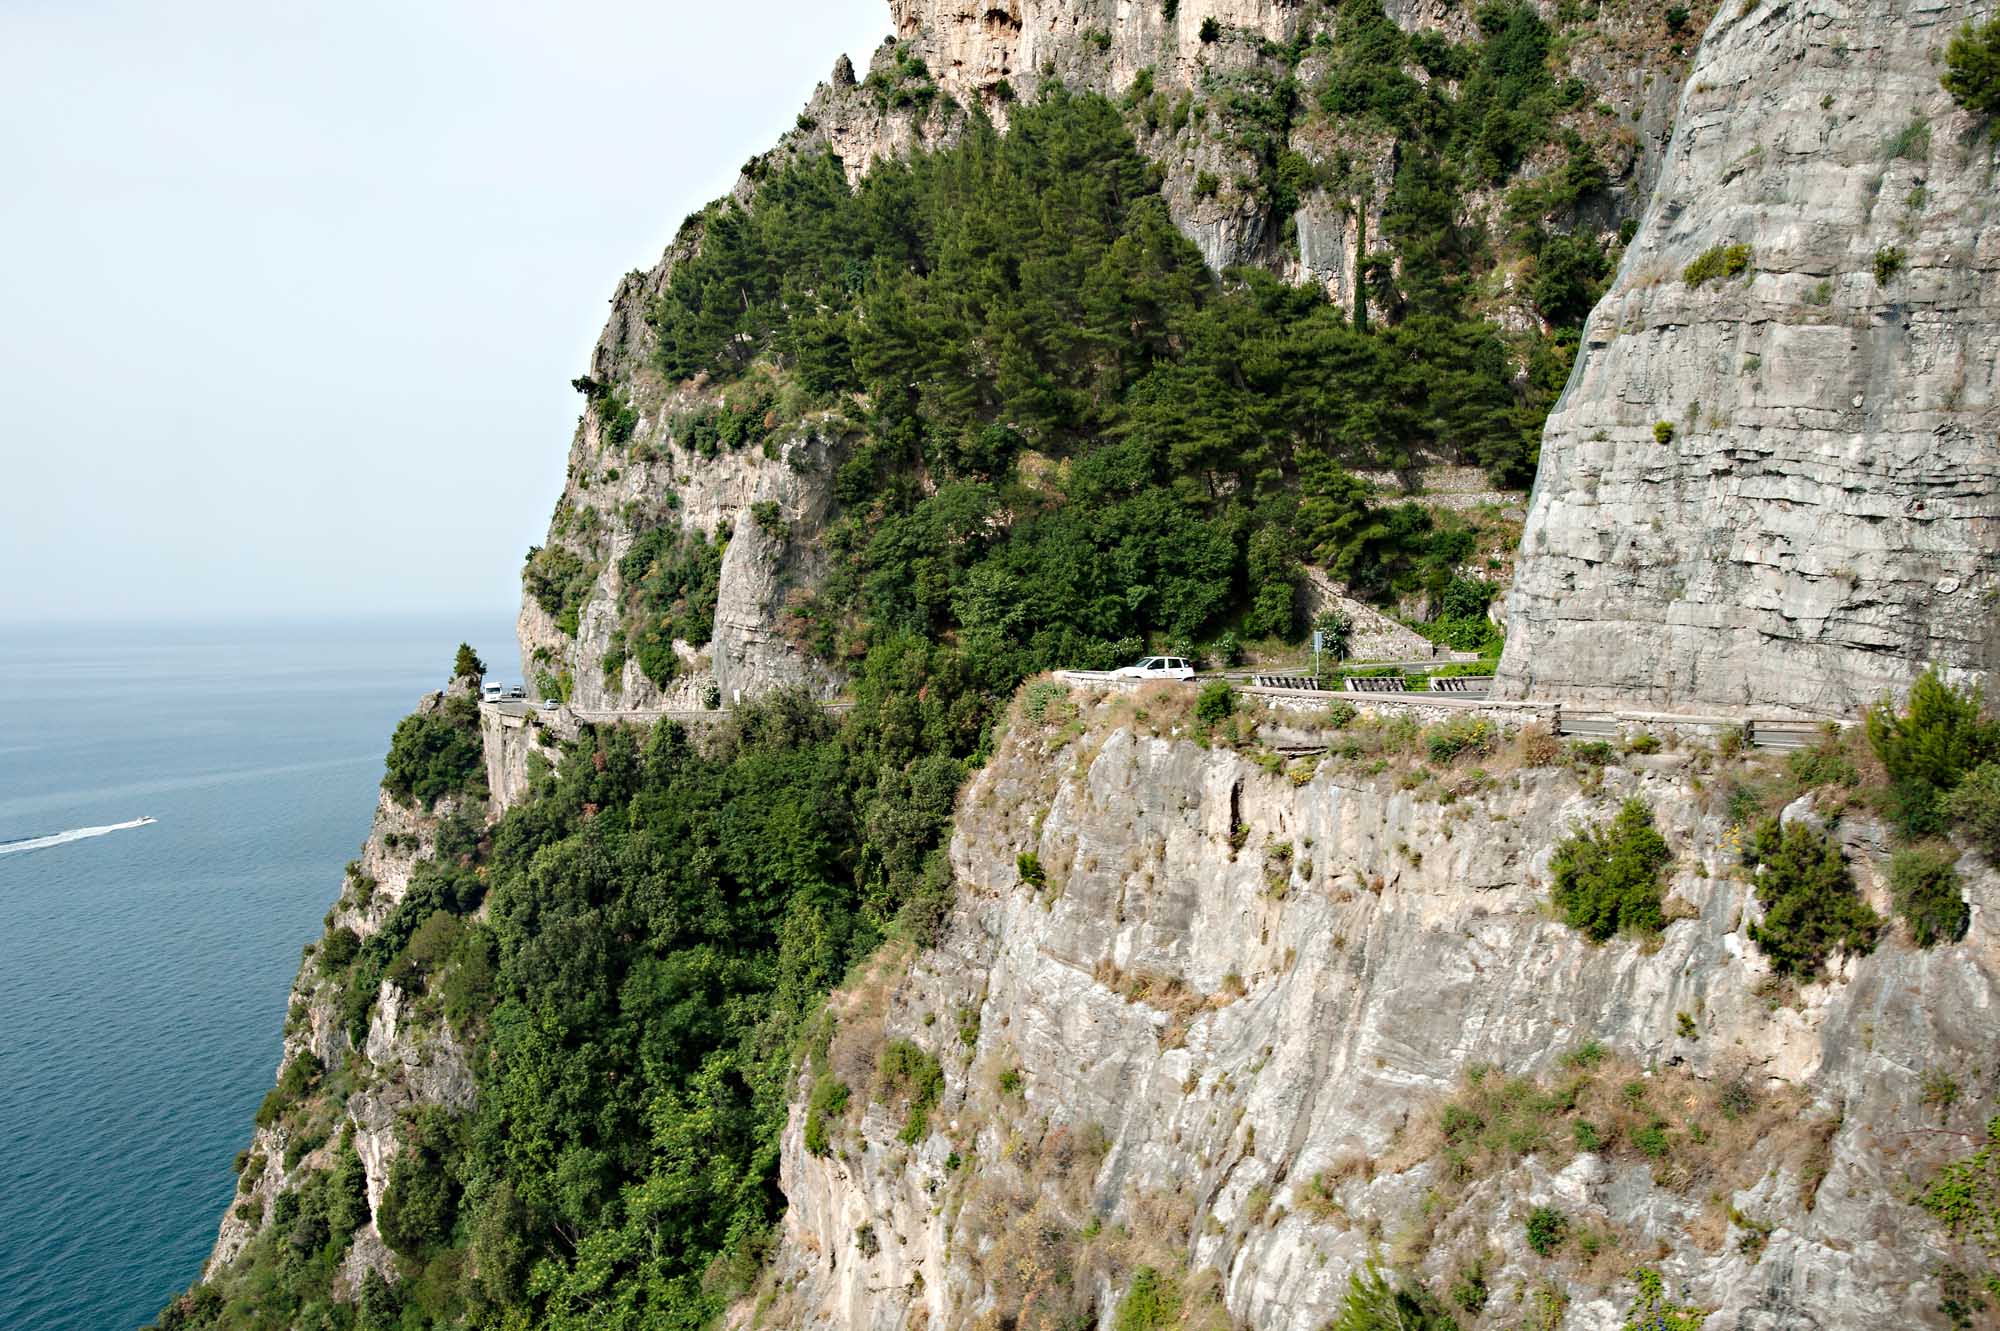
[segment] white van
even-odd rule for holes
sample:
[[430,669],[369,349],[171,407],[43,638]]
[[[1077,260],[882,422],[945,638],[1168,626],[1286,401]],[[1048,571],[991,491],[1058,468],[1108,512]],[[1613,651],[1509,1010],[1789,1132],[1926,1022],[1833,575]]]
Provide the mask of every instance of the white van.
[[496,703],[503,700],[506,694],[505,686],[498,683],[483,683],[481,690],[481,701],[487,703]]

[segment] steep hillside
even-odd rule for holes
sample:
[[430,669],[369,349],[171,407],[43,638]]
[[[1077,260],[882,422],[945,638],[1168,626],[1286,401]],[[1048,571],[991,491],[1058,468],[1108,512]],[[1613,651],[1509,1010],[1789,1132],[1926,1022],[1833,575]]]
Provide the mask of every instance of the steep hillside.
[[1960,109],[1938,83],[1943,48],[1964,21],[1992,15],[1985,3],[1905,5],[1883,2],[1810,8],[1770,3],[1725,6],[1706,35],[1686,89],[1658,192],[1608,294],[1591,316],[1577,371],[1549,426],[1514,594],[1503,683],[1514,695],[1636,700],[1688,709],[1751,705],[1833,717],[1906,682],[1917,663],[1934,660],[1981,676],[2000,664],[2000,539],[2000,161],[1985,118]]
[[[1996,1309],[1993,855],[2000,852],[2000,727],[1933,673],[1905,704],[1782,760],[1746,756],[1741,728],[1704,722],[1565,745],[1535,723],[1580,700],[1837,714],[1922,668],[1985,669],[1992,622],[1992,140],[1938,93],[1932,53],[1966,9],[1487,3],[893,3],[894,34],[860,76],[843,59],[784,139],[619,291],[590,367],[550,537],[526,561],[520,631],[534,692],[569,709],[477,708],[472,653],[393,737],[376,828],[300,969],[279,1066],[209,1267],[161,1328],[1080,1328],[1369,1327],[1370,1301],[1439,1327],[1959,1327]],[[1141,652],[1295,655],[1310,611],[1348,594],[1396,615],[1349,627],[1387,644],[1498,650],[1488,607],[1514,563],[1507,492],[1539,475],[1512,598],[1502,690],[1528,702],[1300,712],[1224,689],[1096,696],[1050,681],[1050,668],[1110,666]]]
[[[1104,3],[892,6],[895,32],[860,79],[843,58],[778,147],[749,161],[731,199],[690,218],[660,265],[625,278],[581,389],[587,398],[547,541],[529,558],[520,630],[535,692],[593,709],[690,708],[799,681],[826,695],[851,674],[868,632],[898,618],[868,592],[880,526],[956,478],[1049,491],[1066,459],[1119,423],[1103,414],[1049,414],[1005,391],[977,404],[981,421],[1014,431],[1007,450],[954,458],[901,428],[870,365],[869,322],[844,332],[860,374],[820,372],[774,321],[736,326],[746,340],[726,357],[682,355],[685,329],[715,316],[701,306],[753,272],[789,274],[769,295],[796,325],[811,307],[879,309],[882,250],[899,269],[936,221],[886,240],[818,237],[809,261],[781,220],[810,196],[835,206],[814,166],[830,157],[862,203],[898,192],[870,178],[882,165],[949,157],[979,125],[1007,126],[1053,89],[1110,97],[1166,215],[1213,273],[1246,264],[1323,295],[1330,321],[1402,331],[1413,345],[1385,353],[1414,367],[1362,369],[1363,391],[1317,403],[1318,433],[1339,435],[1319,497],[1345,531],[1366,532],[1363,475],[1396,497],[1434,463],[1468,463],[1515,487],[1531,475],[1542,419],[1566,373],[1577,330],[1648,196],[1667,134],[1683,52],[1707,10],[1662,15],[1644,6],[1487,6],[1476,23],[1467,10],[1375,5]],[[1246,581],[1258,528],[1256,581],[1303,585],[1297,561],[1357,572],[1314,526],[1284,508],[1238,516],[1228,537],[1234,578]],[[1222,421],[1201,472],[1180,480],[1222,497],[1273,464],[1237,456],[1270,423]],[[967,328],[957,307],[934,312],[927,337],[964,344],[965,357],[927,371],[964,376],[1007,355],[1008,328]],[[1213,369],[1263,395],[1336,369],[1239,355]],[[1089,355],[1056,333],[1088,317],[1080,309],[1026,333],[1042,373],[1060,379]],[[1396,578],[1366,588],[1423,618],[1442,610],[1443,581]],[[1091,395],[1139,396],[1143,374],[1084,360]],[[1231,626],[1223,612],[1171,625],[1155,614],[1133,628],[1204,640]],[[1175,359],[1200,335],[1169,310],[1153,338]],[[715,271],[747,231],[764,248],[747,267]],[[1225,336],[1253,340],[1275,317],[1268,301]],[[879,458],[874,479],[837,483],[858,454]],[[1281,459],[1277,477],[1291,496],[1306,462]],[[927,433],[938,434],[938,403],[923,402]]]
[[[1977,1283],[1984,1260],[1912,1201],[1940,1163],[1972,1151],[1993,1101],[1990,1011],[2000,979],[2000,877],[1968,860],[1975,924],[1959,943],[1923,950],[1898,933],[1799,982],[1782,974],[1757,926],[1775,920],[1740,856],[1746,788],[1807,824],[1849,805],[1836,833],[1866,901],[1889,913],[1887,828],[1853,809],[1846,789],[1787,778],[1805,767],[1723,755],[1700,741],[1595,767],[1543,739],[1475,740],[1455,755],[1400,723],[1250,710],[1212,731],[1160,687],[1139,695],[1040,694],[964,793],[951,852],[960,899],[936,948],[892,959],[838,995],[798,1088],[785,1146],[786,1229],[761,1324],[836,1328],[1121,1326],[1149,1268],[1185,1317],[1135,1324],[1319,1329],[1349,1306],[1350,1277],[1373,1261],[1399,1281],[1445,1294],[1462,1326],[1620,1327],[1645,1304],[1634,1266],[1647,1266],[1692,1319],[1649,1327],[1938,1327],[1949,1281]],[[1636,799],[1665,839],[1664,928],[1595,943],[1548,908],[1562,831],[1612,817]],[[1277,762],[1268,745],[1299,746],[1317,737],[1327,757]]]

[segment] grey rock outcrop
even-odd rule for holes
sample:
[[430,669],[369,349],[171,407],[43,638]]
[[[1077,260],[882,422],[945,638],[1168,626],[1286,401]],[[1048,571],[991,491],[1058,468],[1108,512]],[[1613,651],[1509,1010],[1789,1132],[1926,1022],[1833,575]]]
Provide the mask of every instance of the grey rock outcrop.
[[[1645,1253],[1712,1327],[1943,1327],[1934,1272],[1954,1255],[1907,1187],[1960,1138],[1927,1134],[1921,1070],[1982,1066],[2000,993],[1999,878],[1973,874],[1974,926],[1963,943],[1923,952],[1895,939],[1784,1004],[1768,999],[1769,968],[1744,931],[1758,910],[1721,816],[1680,754],[1609,772],[1595,788],[1564,768],[1526,768],[1447,800],[1329,765],[1300,785],[1237,754],[1131,728],[1129,703],[1086,705],[1078,738],[1022,722],[963,794],[951,854],[962,897],[937,946],[835,998],[830,1066],[865,1098],[871,1048],[906,1039],[938,1057],[946,1086],[925,1134],[910,1142],[894,1105],[870,1102],[833,1127],[826,1155],[804,1148],[802,1102],[785,1137],[782,1180],[791,1205],[776,1270],[775,1324],[833,1328],[967,1327],[996,1314],[1030,1234],[1176,1232],[1163,1257],[1208,1275],[1235,1324],[1309,1331],[1336,1316],[1351,1273],[1384,1254],[1437,1285],[1482,1258],[1495,1326],[1527,1313],[1547,1279],[1566,1292],[1565,1328],[1623,1326],[1633,1258]],[[1629,1062],[1631,1078],[1672,1090],[1688,1122],[1711,1115],[1718,1087],[1736,1076],[1788,1110],[1720,1194],[1682,1191],[1671,1173],[1585,1151],[1558,1169],[1534,1153],[1479,1183],[1438,1221],[1439,1158],[1422,1146],[1428,1114],[1470,1075],[1561,1074],[1563,1055],[1595,1041]],[[1548,916],[1549,859],[1562,832],[1634,795],[1648,800],[1677,857],[1668,884],[1675,917],[1657,946],[1622,940],[1596,946]],[[1548,1203],[1621,1236],[1625,1258],[1602,1268],[1534,1257],[1521,1236],[1529,1208]],[[1107,1325],[1133,1260],[1081,1247],[1069,1267]],[[1883,905],[1882,858],[1864,825],[1847,842],[1867,894]],[[1034,852],[1045,882],[1023,881],[1021,853]]]
[[[1725,4],[1707,32],[1685,90],[1660,187],[1610,292],[1592,314],[1572,382],[1550,418],[1509,610],[1509,641],[1498,687],[1502,695],[1637,701],[1686,710],[1745,707],[1815,716],[1839,715],[1905,684],[1930,660],[1982,677],[2000,658],[2000,254],[1996,143],[1938,87],[1939,54],[1960,22],[1991,13],[1990,3]],[[1713,247],[1745,246],[1743,272],[1690,283],[1683,269]]]

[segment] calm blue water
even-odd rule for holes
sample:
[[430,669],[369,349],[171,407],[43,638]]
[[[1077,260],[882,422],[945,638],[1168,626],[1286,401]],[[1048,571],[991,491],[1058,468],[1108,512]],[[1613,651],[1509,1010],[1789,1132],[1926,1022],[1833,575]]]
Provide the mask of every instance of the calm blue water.
[[[468,637],[500,678],[520,678],[507,617],[491,613],[414,624],[42,631],[0,626],[0,1329],[111,1331],[143,1324],[198,1274],[234,1185],[230,1164],[273,1077],[289,983],[369,825],[389,732],[423,692],[441,686],[457,642]],[[129,821],[144,814],[158,823],[10,854],[6,842]]]

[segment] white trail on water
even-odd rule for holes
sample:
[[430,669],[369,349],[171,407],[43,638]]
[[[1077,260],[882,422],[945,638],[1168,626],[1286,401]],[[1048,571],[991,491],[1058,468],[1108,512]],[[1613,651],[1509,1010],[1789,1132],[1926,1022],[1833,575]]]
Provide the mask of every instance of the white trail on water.
[[149,816],[111,825],[74,829],[46,836],[0,842],[0,855],[43,849],[151,824],[156,821]]

